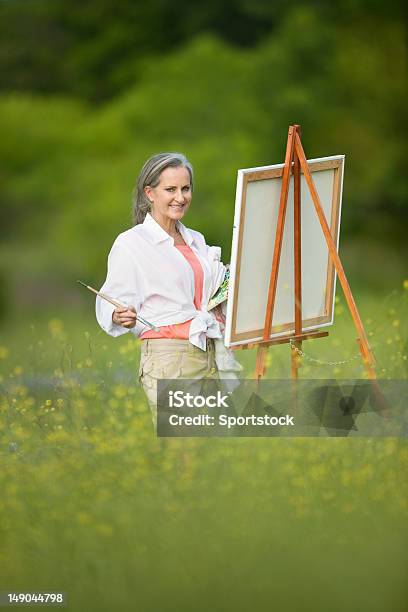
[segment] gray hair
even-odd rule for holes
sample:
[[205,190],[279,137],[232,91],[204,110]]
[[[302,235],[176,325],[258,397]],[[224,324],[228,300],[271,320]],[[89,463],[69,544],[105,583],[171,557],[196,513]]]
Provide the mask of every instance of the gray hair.
[[133,194],[133,203],[132,210],[134,226],[143,222],[147,214],[151,209],[151,203],[147,197],[144,190],[146,186],[156,187],[159,183],[161,173],[168,167],[184,167],[188,170],[190,177],[191,191],[193,188],[193,169],[191,164],[183,154],[174,152],[167,152],[157,154],[149,158],[143,166],[139,175]]

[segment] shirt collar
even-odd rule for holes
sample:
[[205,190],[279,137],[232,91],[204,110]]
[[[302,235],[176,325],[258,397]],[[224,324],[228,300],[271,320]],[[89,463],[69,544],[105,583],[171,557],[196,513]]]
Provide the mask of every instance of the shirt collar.
[[[164,241],[170,240],[174,245],[174,240],[153,218],[150,213],[147,213],[142,225],[143,225],[143,229],[147,232],[153,243],[157,244]],[[189,229],[184,226],[179,220],[177,225],[184,240],[189,247],[194,240],[193,236]]]

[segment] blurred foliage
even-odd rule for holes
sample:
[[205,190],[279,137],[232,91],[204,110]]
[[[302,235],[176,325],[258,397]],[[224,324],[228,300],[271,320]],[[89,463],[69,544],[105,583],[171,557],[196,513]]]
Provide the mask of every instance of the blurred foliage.
[[[15,0],[0,2],[0,89],[48,93],[63,92],[97,101],[111,97],[132,85],[143,76],[143,57],[148,56],[159,56],[182,46],[202,32],[210,32],[236,46],[254,47],[290,17],[294,9],[306,7],[320,14],[325,21],[343,26],[352,25],[357,31],[364,30],[366,19],[375,20],[379,31],[388,20],[404,22],[406,4],[399,0],[386,4],[380,0],[337,0],[333,3],[322,0],[226,0],[222,2],[215,0],[183,0],[176,5],[168,0],[123,0],[119,3],[111,0]],[[319,38],[319,31],[310,31],[313,37]]]
[[[345,153],[346,157],[341,237],[365,233],[371,240],[404,245],[403,221],[406,217],[407,185],[405,178],[406,134],[407,49],[399,2],[385,9],[381,2],[343,1],[330,5],[320,2],[229,2],[222,8],[213,2],[198,10],[196,3],[174,6],[158,0],[145,4],[124,2],[115,7],[107,0],[102,2],[25,2],[2,3],[3,29],[8,27],[0,55],[1,88],[11,90],[0,97],[1,142],[0,232],[4,243],[0,255],[21,275],[71,277],[79,275],[95,282],[103,281],[107,253],[116,235],[131,225],[131,195],[138,172],[146,158],[157,151],[180,150],[189,157],[195,168],[195,194],[185,223],[203,232],[209,243],[221,245],[228,261],[231,238],[237,168],[283,162],[288,124],[301,123],[305,150],[308,158]],[[249,42],[235,25],[237,18],[254,36]],[[41,33],[46,44],[36,45],[31,38]],[[223,14],[233,3],[230,22]],[[25,26],[32,33],[26,37],[21,34]],[[123,41],[133,39],[131,50]],[[30,53],[31,64],[24,59]]]
[[9,305],[9,297],[7,289],[7,281],[5,272],[0,267],[0,323],[2,322],[6,315]]

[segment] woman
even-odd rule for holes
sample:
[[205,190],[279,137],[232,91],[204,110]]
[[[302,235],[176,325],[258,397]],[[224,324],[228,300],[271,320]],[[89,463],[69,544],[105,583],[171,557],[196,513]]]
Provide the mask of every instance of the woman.
[[[213,312],[206,311],[208,302],[223,281],[226,269],[220,260],[220,248],[207,246],[203,235],[184,226],[181,222],[191,203],[193,187],[193,169],[186,157],[179,153],[160,153],[147,160],[140,173],[135,190],[133,212],[135,226],[117,236],[109,255],[107,277],[101,291],[125,304],[127,308],[116,308],[97,296],[96,303],[96,316],[101,327],[110,335],[117,336],[130,331],[142,340],[139,378],[148,398],[154,420],[156,423],[157,382],[159,378],[184,378],[191,379],[217,377],[219,367],[225,370],[240,370],[240,366],[222,344],[222,319]],[[137,319],[138,315],[154,325],[159,331],[153,331]]]

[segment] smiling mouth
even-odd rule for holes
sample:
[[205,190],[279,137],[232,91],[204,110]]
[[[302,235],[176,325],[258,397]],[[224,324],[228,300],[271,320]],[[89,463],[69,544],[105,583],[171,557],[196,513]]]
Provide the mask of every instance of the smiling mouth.
[[171,204],[173,205],[169,205],[169,207],[173,208],[180,209],[184,207],[184,204]]

